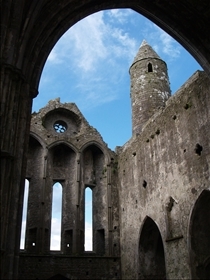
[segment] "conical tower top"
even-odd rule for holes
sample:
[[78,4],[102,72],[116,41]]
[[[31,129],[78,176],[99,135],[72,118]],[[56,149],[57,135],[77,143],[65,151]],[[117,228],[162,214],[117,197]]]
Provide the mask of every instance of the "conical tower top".
[[159,108],[163,108],[165,105],[165,103],[170,96],[171,92],[169,82],[166,63],[164,62],[147,42],[144,39],[134,59],[129,71],[131,80],[131,93],[132,115],[132,131],[134,136],[140,133],[147,122],[155,113]]
[[147,40],[143,40],[137,53],[131,66],[137,62],[138,61],[143,59],[152,58],[160,59],[160,57],[158,55],[153,49],[146,41]]

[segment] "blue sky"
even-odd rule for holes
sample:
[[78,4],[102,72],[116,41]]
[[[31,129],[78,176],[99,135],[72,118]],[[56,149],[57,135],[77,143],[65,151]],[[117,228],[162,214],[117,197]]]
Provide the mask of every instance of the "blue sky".
[[38,97],[34,99],[33,106],[33,111],[37,111],[46,105],[50,99],[54,99],[60,96],[61,102],[75,102],[88,122],[100,132],[104,140],[113,151],[116,146],[121,146],[131,138],[131,116],[130,83],[129,68],[144,38],[151,45],[163,60],[167,63],[172,93],[173,93],[197,70],[202,68],[183,47],[153,23],[137,13],[129,9],[118,9],[99,12],[87,17],[76,24],[65,33],[57,43],[51,52],[45,65],[41,78]]
[[[98,12],[82,20],[76,24],[65,33],[57,43],[50,54],[43,70],[39,87],[39,93],[38,97],[34,99],[32,111],[37,111],[48,103],[49,100],[60,97],[61,102],[75,102],[82,113],[89,123],[99,131],[104,140],[113,151],[116,146],[122,146],[130,139],[132,130],[131,125],[130,77],[129,74],[129,68],[144,38],[151,45],[158,54],[167,64],[172,93],[173,95],[187,79],[197,70],[202,69],[190,54],[178,43],[156,25],[139,14],[129,9],[117,9]],[[58,233],[54,231],[53,235],[54,241],[53,249],[58,248],[59,241]],[[86,222],[86,229],[89,245],[91,238],[91,228],[90,223]]]

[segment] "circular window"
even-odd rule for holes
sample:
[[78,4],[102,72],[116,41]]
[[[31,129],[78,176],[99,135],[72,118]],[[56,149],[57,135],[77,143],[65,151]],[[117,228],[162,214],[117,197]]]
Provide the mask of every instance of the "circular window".
[[53,126],[55,131],[58,133],[64,133],[67,129],[67,125],[64,121],[58,120],[60,121],[56,121]]

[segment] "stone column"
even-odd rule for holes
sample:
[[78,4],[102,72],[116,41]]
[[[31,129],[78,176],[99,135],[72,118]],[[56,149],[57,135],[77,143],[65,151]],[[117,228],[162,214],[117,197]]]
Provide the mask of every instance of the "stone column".
[[108,164],[107,167],[107,197],[108,215],[108,255],[111,256],[112,256],[113,252],[112,232],[113,228],[112,213],[111,193],[112,186],[111,183],[111,171],[110,164]]
[[1,204],[1,229],[2,279],[10,279],[17,278],[18,257],[20,248],[20,237],[24,188],[26,165],[26,150],[29,135],[32,100],[30,89],[23,76],[19,70],[9,65],[3,65],[1,69]]
[[73,238],[73,253],[79,253],[81,250],[82,245],[80,241],[81,241],[80,232],[80,203],[81,185],[81,155],[79,152],[77,155],[76,178],[76,182],[77,186],[76,191],[76,232],[74,229]]

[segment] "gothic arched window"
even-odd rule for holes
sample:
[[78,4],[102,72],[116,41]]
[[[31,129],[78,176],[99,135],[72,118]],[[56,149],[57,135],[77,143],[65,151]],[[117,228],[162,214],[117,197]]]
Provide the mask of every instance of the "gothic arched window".
[[92,231],[93,227],[92,214],[93,209],[92,200],[92,190],[91,188],[87,186],[85,189],[85,251],[92,251],[93,249],[93,238]]
[[50,246],[50,250],[61,250],[61,226],[62,206],[62,186],[60,183],[56,182],[53,186],[52,191],[52,205],[51,232]]
[[25,179],[25,184],[24,195],[23,208],[22,219],[21,234],[20,249],[25,249],[25,242],[26,228],[27,212],[28,201],[29,185],[29,180],[27,179]]
[[153,72],[153,68],[151,63],[149,63],[148,66],[148,72]]

